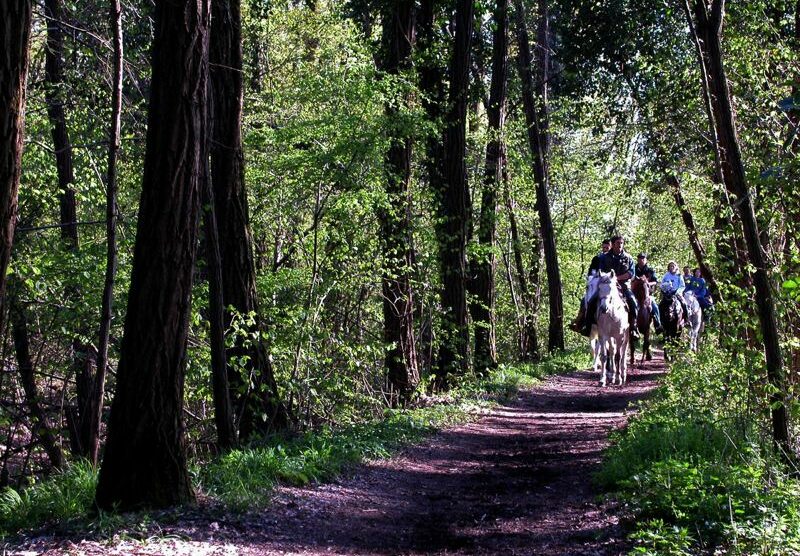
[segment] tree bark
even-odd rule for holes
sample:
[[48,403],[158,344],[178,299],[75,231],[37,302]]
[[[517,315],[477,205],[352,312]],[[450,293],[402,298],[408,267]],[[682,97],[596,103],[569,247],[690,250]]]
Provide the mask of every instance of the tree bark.
[[92,386],[91,404],[88,418],[90,425],[89,440],[89,456],[92,463],[96,466],[99,460],[99,439],[105,388],[110,330],[113,314],[113,291],[117,267],[116,225],[117,217],[117,157],[120,146],[123,73],[123,40],[121,0],[110,0],[110,18],[113,34],[112,113],[107,157],[106,210],[106,233],[107,237],[106,266],[100,324],[98,334],[97,367]]
[[[549,351],[564,349],[563,304],[561,281],[556,246],[555,236],[548,196],[548,170],[546,142],[543,144],[540,114],[546,114],[547,108],[542,102],[542,92],[538,104],[535,97],[534,77],[532,69],[533,58],[531,52],[525,18],[525,10],[521,0],[514,0],[518,45],[518,70],[522,84],[522,96],[528,130],[528,141],[533,161],[536,186],[536,204],[544,250],[546,271],[548,278],[549,309],[548,346]],[[547,80],[547,65],[538,69],[544,86]],[[549,48],[541,44],[539,48]],[[540,16],[546,17],[546,13]]]
[[233,410],[231,402],[225,351],[225,311],[222,281],[222,267],[219,238],[214,205],[214,196],[210,177],[207,166],[204,172],[201,195],[203,208],[203,225],[206,243],[206,255],[208,267],[209,297],[210,344],[212,373],[212,388],[214,403],[214,414],[217,433],[217,448],[222,452],[230,451],[237,443]]
[[768,380],[773,392],[770,396],[773,440],[787,459],[792,453],[789,434],[786,381],[783,365],[772,290],[750,190],[747,183],[723,59],[721,36],[724,14],[724,0],[713,0],[709,10],[705,0],[695,0],[693,8],[696,29],[705,58],[708,62],[708,87],[714,115],[714,123],[719,142],[722,173],[726,187],[734,199],[733,206],[741,218],[748,257],[754,268],[753,281],[756,292],[756,303],[764,347]]
[[444,122],[444,171],[441,183],[433,183],[438,203],[437,233],[440,250],[440,272],[442,283],[441,301],[442,305],[442,334],[436,374],[438,384],[444,386],[449,382],[450,374],[466,374],[468,366],[468,348],[469,338],[466,293],[466,250],[470,212],[470,199],[466,171],[465,155],[466,147],[466,122],[474,7],[473,2],[466,0],[456,0],[454,17],[455,37],[448,73],[449,85]]
[[[210,49],[212,105],[211,178],[214,190],[215,213],[219,234],[222,269],[222,293],[225,307],[235,310],[226,314],[226,323],[230,324],[235,315],[255,315],[254,324],[247,335],[256,339],[247,342],[240,336],[227,352],[228,376],[239,418],[239,434],[244,439],[255,433],[265,434],[272,431],[285,430],[289,423],[288,413],[280,399],[267,346],[261,336],[264,326],[258,308],[257,293],[245,177],[241,130],[243,103],[241,17],[240,0],[221,0],[212,2],[212,27]],[[241,360],[245,356],[244,378],[238,368],[231,366],[231,362]]]
[[61,231],[62,239],[69,251],[77,250],[79,244],[77,228],[77,203],[73,186],[74,178],[72,148],[68,132],[64,107],[65,98],[63,70],[64,43],[61,28],[63,15],[61,0],[45,0],[45,15],[47,22],[47,44],[45,61],[46,75],[46,99],[48,116],[52,129],[52,136],[56,160],[59,186],[59,198]]
[[17,217],[17,204],[23,146],[25,114],[26,88],[32,15],[32,6],[30,0],[4,0],[0,5],[0,67],[0,330],[4,330],[3,322],[6,310],[6,276],[12,249]]
[[[385,261],[382,280],[385,354],[385,364],[389,385],[397,394],[399,403],[404,403],[416,387],[419,380],[416,344],[413,322],[414,306],[410,275],[414,260],[414,253],[411,243],[411,222],[409,192],[412,146],[408,125],[403,122],[400,108],[392,101],[384,108],[390,135],[390,146],[385,158],[387,205],[379,210],[379,216]],[[415,38],[415,12],[413,0],[398,0],[387,3],[383,16],[383,42],[380,69],[390,75],[397,75],[410,69],[412,48]],[[408,101],[407,95],[403,94],[404,103]]]
[[200,203],[199,187],[207,151],[208,32],[211,0],[158,3],[156,7],[147,143],[132,274],[115,398],[112,405],[107,445],[96,494],[96,505],[103,509],[127,510],[164,507],[194,500],[194,495],[187,467],[182,419],[186,350],[193,266],[196,249]]
[[497,366],[497,357],[495,333],[495,308],[496,240],[498,192],[503,180],[505,162],[505,149],[503,136],[506,112],[508,60],[508,0],[497,0],[493,17],[494,21],[491,82],[487,113],[490,139],[487,145],[478,232],[478,239],[481,246],[480,259],[476,261],[473,282],[475,298],[471,311],[475,328],[474,360],[476,373],[482,374]]

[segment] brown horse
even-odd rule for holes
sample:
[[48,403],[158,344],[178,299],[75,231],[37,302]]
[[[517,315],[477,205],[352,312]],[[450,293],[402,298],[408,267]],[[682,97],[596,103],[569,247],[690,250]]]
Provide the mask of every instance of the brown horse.
[[[641,334],[643,341],[641,366],[645,360],[649,361],[653,358],[650,349],[650,337],[652,317],[651,310],[651,291],[646,277],[642,276],[632,278],[631,289],[638,303],[637,326]],[[636,342],[630,341],[630,366],[634,365]]]

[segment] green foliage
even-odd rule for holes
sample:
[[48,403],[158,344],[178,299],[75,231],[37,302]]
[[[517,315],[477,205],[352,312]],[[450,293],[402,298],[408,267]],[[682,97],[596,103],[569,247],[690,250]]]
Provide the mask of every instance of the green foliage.
[[48,523],[67,520],[86,516],[92,504],[97,480],[97,470],[83,460],[70,465],[67,469],[40,482],[19,490],[7,488],[0,492],[0,538],[25,527],[33,527]]
[[751,367],[712,346],[708,346],[696,358],[679,361],[673,366],[654,399],[644,403],[627,428],[616,436],[596,480],[605,488],[614,491],[627,503],[637,528],[630,538],[638,542],[634,554],[665,555],[694,554],[702,550],[722,554],[758,554],[771,555],[794,554],[800,544],[800,482],[785,475],[773,452],[766,430],[766,401],[752,398]]

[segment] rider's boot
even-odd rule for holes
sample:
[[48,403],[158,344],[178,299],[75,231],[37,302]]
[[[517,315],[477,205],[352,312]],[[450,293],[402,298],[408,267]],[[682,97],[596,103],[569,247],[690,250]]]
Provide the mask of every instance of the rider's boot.
[[640,334],[637,325],[637,308],[634,300],[633,300],[629,296],[626,301],[627,301],[628,312],[629,316],[630,337],[635,340],[639,338]]
[[579,312],[575,319],[570,323],[569,328],[574,331],[580,333],[584,327],[584,324],[586,320],[586,311],[585,302],[586,301],[582,300],[580,306]]

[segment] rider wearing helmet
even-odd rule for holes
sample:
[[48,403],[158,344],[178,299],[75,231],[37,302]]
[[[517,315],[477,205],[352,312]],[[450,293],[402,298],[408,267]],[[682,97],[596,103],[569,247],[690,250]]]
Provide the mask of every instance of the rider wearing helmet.
[[[644,276],[648,282],[647,286],[650,287],[658,283],[658,279],[654,270],[647,263],[647,253],[639,253],[637,259],[637,263],[634,269],[634,274],[636,277],[640,277]],[[658,305],[653,297],[651,297],[651,313],[656,332],[660,334],[663,330],[661,323]]]

